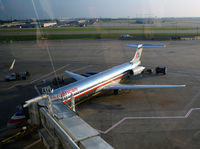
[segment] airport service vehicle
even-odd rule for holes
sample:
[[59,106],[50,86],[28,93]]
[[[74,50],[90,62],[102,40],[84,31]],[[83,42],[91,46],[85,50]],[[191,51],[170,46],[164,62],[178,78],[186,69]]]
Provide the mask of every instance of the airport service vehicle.
[[26,71],[22,72],[16,73],[13,73],[10,75],[5,76],[5,80],[8,81],[21,80],[26,80],[28,76],[29,78],[30,74],[30,73]]
[[167,68],[165,67],[161,67],[159,66],[155,68],[155,70],[156,74],[160,74],[161,73],[165,75],[167,72]]
[[143,70],[142,74],[152,74],[153,73],[153,69],[149,68],[144,70]]
[[125,40],[126,39],[132,39],[133,37],[132,36],[128,34],[123,34],[125,35],[120,35],[120,39],[124,40],[123,39]]
[[136,48],[136,52],[133,59],[130,61],[120,65],[111,68],[102,72],[92,75],[88,77],[68,71],[64,72],[73,78],[77,81],[70,84],[57,89],[53,91],[49,94],[53,101],[54,100],[61,100],[64,104],[72,100],[70,99],[74,99],[76,103],[77,102],[81,100],[83,98],[98,92],[105,90],[111,90],[115,92],[113,93],[118,93],[118,90],[133,89],[137,89],[158,88],[162,88],[179,87],[183,87],[186,85],[130,85],[120,84],[120,80],[124,78],[128,78],[131,75],[138,75],[142,73],[145,68],[146,67],[140,66],[141,62],[140,60],[143,48],[162,47],[165,45],[138,44],[128,44],[128,46]]

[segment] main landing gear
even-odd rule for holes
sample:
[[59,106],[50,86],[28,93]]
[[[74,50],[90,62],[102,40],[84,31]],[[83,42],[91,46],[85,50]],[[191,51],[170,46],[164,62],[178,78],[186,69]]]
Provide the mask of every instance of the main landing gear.
[[115,89],[114,91],[114,95],[118,95],[119,92],[118,89]]

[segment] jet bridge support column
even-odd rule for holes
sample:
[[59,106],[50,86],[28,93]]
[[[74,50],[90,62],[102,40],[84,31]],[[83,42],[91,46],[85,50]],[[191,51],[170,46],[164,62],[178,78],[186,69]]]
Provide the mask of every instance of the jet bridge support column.
[[[56,130],[55,131],[54,133],[55,133],[60,137],[60,141],[61,140],[68,142],[73,149],[80,149],[77,145],[72,139],[65,131],[53,118],[45,109],[46,108],[41,108],[40,110],[42,114],[46,117],[46,119],[50,126],[51,129],[51,127]],[[43,125],[45,125],[44,123]],[[49,129],[48,127],[47,129]]]
[[73,93],[71,93],[71,105],[72,111],[76,112],[75,107],[75,99]]

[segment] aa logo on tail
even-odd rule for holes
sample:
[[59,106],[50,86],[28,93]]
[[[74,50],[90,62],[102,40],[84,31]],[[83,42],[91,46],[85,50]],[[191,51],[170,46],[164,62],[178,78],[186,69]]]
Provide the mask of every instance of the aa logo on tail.
[[138,59],[140,57],[140,53],[138,51],[136,54],[136,57],[134,58]]

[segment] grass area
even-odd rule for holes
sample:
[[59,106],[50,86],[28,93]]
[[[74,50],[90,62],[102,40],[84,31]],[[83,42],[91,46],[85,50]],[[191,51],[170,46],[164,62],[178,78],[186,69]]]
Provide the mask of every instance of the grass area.
[[[68,39],[92,39],[109,38],[119,38],[121,34],[122,33],[113,33],[109,34],[105,33],[106,34],[51,34],[38,36],[34,35],[11,35],[1,36],[0,34],[0,41],[22,41],[31,40],[35,40],[40,39],[38,40],[45,39],[51,40]],[[129,34],[133,36],[133,38],[142,37],[168,37],[175,36],[175,34],[173,33],[156,33],[152,34],[148,33],[136,33],[132,34]],[[177,33],[176,36],[194,36],[197,34],[195,33]]]
[[6,36],[0,36],[0,41],[21,41],[32,40],[36,40],[37,39],[35,35],[10,35]]
[[107,28],[109,27],[105,28],[89,28],[85,27],[87,28],[73,27],[69,27],[71,28],[49,28],[33,29],[24,29],[26,28],[22,29],[0,29],[0,32],[35,32],[39,31],[44,32],[54,32],[71,31],[103,31],[120,30],[196,30],[196,28],[188,27],[176,27],[178,28],[174,27],[113,27]]

